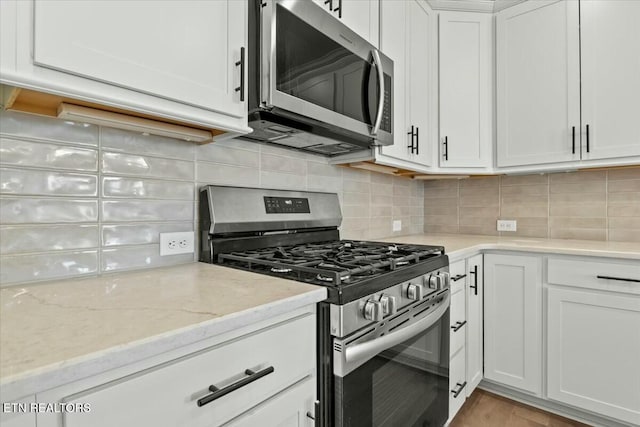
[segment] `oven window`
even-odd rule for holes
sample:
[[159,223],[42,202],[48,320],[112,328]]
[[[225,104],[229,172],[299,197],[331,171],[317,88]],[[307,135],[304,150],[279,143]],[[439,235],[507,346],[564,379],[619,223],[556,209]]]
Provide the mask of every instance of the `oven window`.
[[370,125],[377,106],[378,83],[370,63],[329,38],[296,16],[281,5],[277,5],[276,36],[276,86],[277,90]]
[[336,421],[338,426],[361,427],[406,427],[419,426],[442,427],[448,418],[449,382],[449,349],[448,332],[449,317],[448,312],[436,324],[419,335],[381,353],[343,378],[335,377],[336,393]]

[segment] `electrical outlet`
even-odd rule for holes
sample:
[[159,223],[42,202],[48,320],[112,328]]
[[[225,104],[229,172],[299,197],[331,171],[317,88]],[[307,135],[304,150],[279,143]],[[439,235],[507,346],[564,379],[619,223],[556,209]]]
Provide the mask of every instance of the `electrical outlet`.
[[402,221],[400,220],[394,220],[392,226],[392,231],[394,232],[401,231],[402,229]]
[[502,231],[513,232],[517,231],[517,221],[515,220],[497,220],[497,231]]
[[188,232],[160,233],[160,255],[163,256],[190,253],[194,253],[194,234],[193,230]]

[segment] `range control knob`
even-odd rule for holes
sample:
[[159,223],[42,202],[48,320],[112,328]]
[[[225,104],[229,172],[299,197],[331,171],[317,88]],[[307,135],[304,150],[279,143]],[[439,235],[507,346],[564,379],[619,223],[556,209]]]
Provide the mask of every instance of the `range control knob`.
[[397,305],[396,298],[393,296],[383,294],[380,298],[380,300],[379,300],[382,305],[383,310],[383,314],[386,316],[394,314],[397,312]]
[[450,274],[447,272],[442,272],[438,274],[440,275],[442,279],[441,281],[442,289],[445,289],[450,287]]
[[363,310],[363,314],[365,319],[372,321],[381,321],[384,315],[383,310],[383,303],[379,301],[370,300],[365,303]]
[[417,301],[422,299],[423,297],[423,287],[419,284],[409,284],[407,288],[407,298]]
[[427,280],[428,287],[431,289],[438,290],[442,288],[442,278],[437,274],[433,275],[430,275]]

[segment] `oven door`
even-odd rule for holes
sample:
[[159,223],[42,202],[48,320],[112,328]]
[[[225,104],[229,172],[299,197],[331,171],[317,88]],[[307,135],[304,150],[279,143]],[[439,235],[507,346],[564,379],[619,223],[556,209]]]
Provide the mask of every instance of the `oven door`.
[[335,424],[339,427],[425,426],[443,427],[448,419],[449,385],[449,292],[437,302],[427,302],[426,306],[418,304],[408,311],[397,316],[347,342],[334,341]]
[[334,17],[310,0],[266,0],[261,9],[261,75],[260,82],[263,107],[295,113],[335,128],[342,128],[373,139],[381,145],[392,144],[392,110],[393,62]]

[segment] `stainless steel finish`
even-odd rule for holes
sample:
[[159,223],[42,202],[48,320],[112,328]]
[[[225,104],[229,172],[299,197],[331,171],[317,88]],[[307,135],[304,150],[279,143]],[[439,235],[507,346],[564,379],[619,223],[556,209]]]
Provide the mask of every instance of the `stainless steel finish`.
[[440,277],[434,274],[430,275],[426,283],[429,289],[437,290],[441,288],[440,281]]
[[[423,283],[430,275],[436,272],[448,272],[448,267],[444,267],[436,271],[419,276],[413,279],[392,285],[380,292],[362,298],[343,305],[330,305],[330,334],[336,337],[345,337],[361,329],[371,325],[372,321],[364,318],[363,313],[364,307],[367,301],[372,300],[382,302],[384,312],[384,306],[383,297],[391,297],[395,300],[396,310],[399,313],[405,311],[408,307],[416,303],[416,300],[408,298],[408,289],[410,285]],[[428,288],[423,288],[423,299],[427,298],[436,293],[436,291]],[[385,318],[390,315],[385,314]]]
[[378,109],[372,130],[371,131],[371,135],[375,136],[378,132],[380,127],[383,115],[384,103],[385,97],[384,76],[384,72],[380,57],[378,50],[374,49],[373,48],[372,53],[373,59],[377,72],[379,88],[380,93],[378,105]]
[[[347,116],[277,90],[276,77],[276,40],[277,6],[281,6],[315,28],[334,41],[368,62],[373,51],[379,78],[382,78],[381,90],[384,86],[384,74],[388,74],[393,82],[393,61],[378,50],[339,20],[329,14],[320,6],[309,0],[266,0],[260,12],[261,34],[260,94],[261,103],[260,107],[276,114],[284,113],[289,118],[295,117],[309,118],[326,125],[328,129],[343,129],[374,139],[377,145],[393,145],[393,133],[379,130],[383,112],[384,91],[381,91],[380,103],[376,118],[377,127],[373,127]],[[279,144],[294,146],[294,144],[287,144],[284,139],[295,135],[302,146],[308,145],[298,131],[289,135],[287,131],[279,134],[275,131],[272,139],[277,140]],[[321,143],[323,139],[312,139]]]
[[[346,339],[335,338],[333,349],[334,375],[343,377],[381,352],[405,341],[418,334],[423,332],[439,320],[450,306],[450,296],[448,290],[444,290],[440,294],[419,302],[414,303],[410,310],[401,313],[386,322],[376,324],[364,330],[355,337],[350,337]],[[427,306],[432,308],[426,310]]]
[[378,322],[378,321],[382,321],[384,315],[383,310],[383,304],[379,301],[370,300],[365,303],[363,310],[363,315],[365,319]]
[[384,294],[380,298],[380,302],[382,303],[383,311],[384,316],[394,315],[397,311],[397,302],[396,297]]
[[[265,232],[283,230],[296,230],[305,228],[328,227],[338,227],[341,223],[342,217],[337,194],[333,193],[310,192],[231,187],[221,186],[207,186],[202,188],[200,192],[208,192],[207,197],[211,222],[209,233],[214,234],[237,232]],[[267,214],[264,202],[264,196],[300,198],[307,198],[309,202],[310,213],[287,213]]]
[[417,284],[410,284],[407,289],[407,297],[412,300],[418,301],[422,299],[423,297],[423,287],[421,284],[415,283]]

